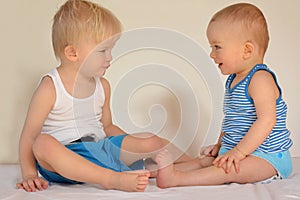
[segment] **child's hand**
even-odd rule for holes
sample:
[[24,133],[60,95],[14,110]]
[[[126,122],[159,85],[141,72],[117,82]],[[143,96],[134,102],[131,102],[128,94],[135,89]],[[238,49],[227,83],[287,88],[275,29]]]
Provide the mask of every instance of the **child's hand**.
[[215,157],[217,156],[220,148],[220,145],[218,144],[214,144],[216,145],[211,145],[202,147],[200,150],[200,155],[210,156]]
[[232,165],[234,165],[236,173],[239,173],[240,169],[239,166],[239,162],[245,158],[246,156],[240,151],[239,151],[236,147],[232,149],[224,154],[219,156],[213,161],[213,165],[217,166],[218,167],[222,167],[225,163],[225,165],[224,169],[226,173],[229,173],[231,169]]
[[23,180],[23,181],[16,184],[16,185],[18,189],[23,189],[28,192],[35,192],[37,190],[43,190],[47,189],[48,185],[48,182],[42,178],[40,177],[30,177]]

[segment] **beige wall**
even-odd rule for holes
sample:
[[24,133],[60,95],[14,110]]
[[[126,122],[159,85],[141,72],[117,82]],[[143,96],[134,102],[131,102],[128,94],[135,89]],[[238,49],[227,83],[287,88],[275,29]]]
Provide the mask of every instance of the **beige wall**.
[[[143,130],[150,130],[177,143],[180,147],[186,149],[193,155],[197,153],[201,145],[215,141],[218,133],[208,133],[209,124],[217,127],[213,130],[219,130],[220,122],[210,122],[213,115],[213,104],[210,95],[209,79],[216,79],[216,84],[218,84],[219,73],[216,69],[213,77],[205,77],[205,73],[201,75],[188,62],[178,55],[163,51],[147,49],[148,50],[140,50],[124,55],[113,63],[105,77],[110,80],[113,92],[129,99],[118,99],[113,101],[114,120],[120,124],[125,130],[132,132]],[[51,20],[59,5],[65,1],[59,0],[44,1],[38,0],[13,0],[2,3],[0,10],[1,38],[0,37],[2,66],[0,68],[1,75],[0,126],[0,163],[18,163],[18,141],[27,109],[28,104],[41,75],[58,64],[53,55],[50,38]],[[265,15],[269,24],[271,42],[266,57],[265,62],[276,72],[289,108],[288,117],[288,126],[292,133],[294,145],[291,151],[293,156],[300,156],[300,139],[298,122],[300,107],[300,87],[297,81],[297,76],[300,72],[298,65],[298,55],[300,28],[299,24],[300,14],[298,10],[300,6],[300,1],[296,0],[279,1],[259,0],[247,0],[261,8]],[[203,47],[208,58],[209,48],[205,35],[206,25],[213,13],[226,5],[237,2],[232,0],[221,0],[215,1],[203,0],[95,0],[114,12],[123,24],[126,31],[137,28],[152,27],[158,27],[176,31],[190,38]],[[145,76],[143,85],[134,85],[134,91],[122,93],[117,87],[119,83],[123,84],[121,88],[131,84],[123,78],[137,72],[139,76]],[[184,94],[192,94],[198,108],[193,112],[187,114],[185,110],[190,110],[193,103],[189,103],[189,98]],[[153,70],[146,75],[136,71],[139,67],[146,67],[150,65],[157,67]],[[117,116],[127,116],[121,111],[116,109],[120,105],[128,108],[128,123]],[[145,80],[154,75],[155,81],[151,84]],[[196,128],[195,132],[190,128],[189,120]],[[166,72],[159,69],[160,64],[165,66]],[[209,67],[213,66],[210,60],[207,65]],[[177,85],[172,83],[183,80]],[[201,120],[194,120],[195,116]]]

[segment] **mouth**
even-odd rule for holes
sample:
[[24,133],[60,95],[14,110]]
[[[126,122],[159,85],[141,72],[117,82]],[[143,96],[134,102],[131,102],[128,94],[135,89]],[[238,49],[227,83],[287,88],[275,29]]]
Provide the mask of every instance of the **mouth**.
[[218,68],[221,68],[223,64],[224,63],[219,63],[218,66]]

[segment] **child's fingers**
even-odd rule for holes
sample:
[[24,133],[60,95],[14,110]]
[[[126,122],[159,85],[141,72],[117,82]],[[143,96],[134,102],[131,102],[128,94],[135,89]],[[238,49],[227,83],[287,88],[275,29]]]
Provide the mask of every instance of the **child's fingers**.
[[219,161],[220,157],[218,157],[214,159],[212,163],[214,165],[216,165]]
[[228,162],[229,156],[223,156],[220,160],[218,166],[218,167],[222,167],[224,164]]
[[48,187],[48,183],[44,180],[40,178],[36,178],[34,181],[35,187],[39,190],[43,190],[47,188]]
[[226,160],[227,159],[223,156],[225,155],[220,155],[222,156],[218,156],[213,162],[213,165],[220,167],[221,167]]
[[31,191],[34,192],[35,192],[37,188],[35,182],[35,180],[28,180],[28,184]]
[[234,163],[236,173],[239,173],[240,169],[239,162],[239,160],[235,160]]
[[48,183],[46,180],[42,179],[41,180],[41,184],[43,189],[47,189],[49,184]]
[[34,191],[31,187],[29,183],[25,181],[22,183],[22,185],[24,190],[28,192],[30,192]]
[[21,183],[17,183],[16,186],[18,189],[24,189],[23,184]]
[[213,150],[214,146],[215,145],[210,145],[208,146],[202,147],[200,150],[200,155],[210,155],[212,150]]
[[217,156],[219,151],[219,149],[217,148],[213,148],[211,152],[212,157],[213,156]]
[[37,190],[35,189],[42,190],[47,189],[48,187],[48,182],[41,178],[37,178],[33,180],[30,179],[16,184],[16,187],[19,189],[23,189],[28,192],[34,192]]
[[234,161],[231,157],[229,157],[226,164],[226,173],[230,173],[231,168]]

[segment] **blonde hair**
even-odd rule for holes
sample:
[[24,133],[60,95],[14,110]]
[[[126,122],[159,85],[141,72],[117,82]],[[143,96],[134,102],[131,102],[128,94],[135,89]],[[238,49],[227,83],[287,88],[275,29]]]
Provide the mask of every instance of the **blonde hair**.
[[259,46],[260,50],[259,50],[262,56],[264,55],[268,47],[269,39],[269,34],[266,20],[263,14],[260,9],[253,5],[248,3],[239,3],[227,7],[217,12],[212,18],[209,23],[209,24],[213,22],[221,19],[223,20],[227,20],[232,23],[239,23],[244,30],[246,30],[246,34],[249,40],[256,43]]
[[122,28],[120,21],[114,16],[114,14],[107,9],[102,7],[101,6],[91,2],[83,0],[69,0],[64,4],[62,5],[55,15],[53,19],[52,32],[52,42],[55,55],[59,59],[62,54],[66,46],[76,44],[83,35],[91,38],[96,40],[96,42],[100,42],[112,36],[121,32]]

